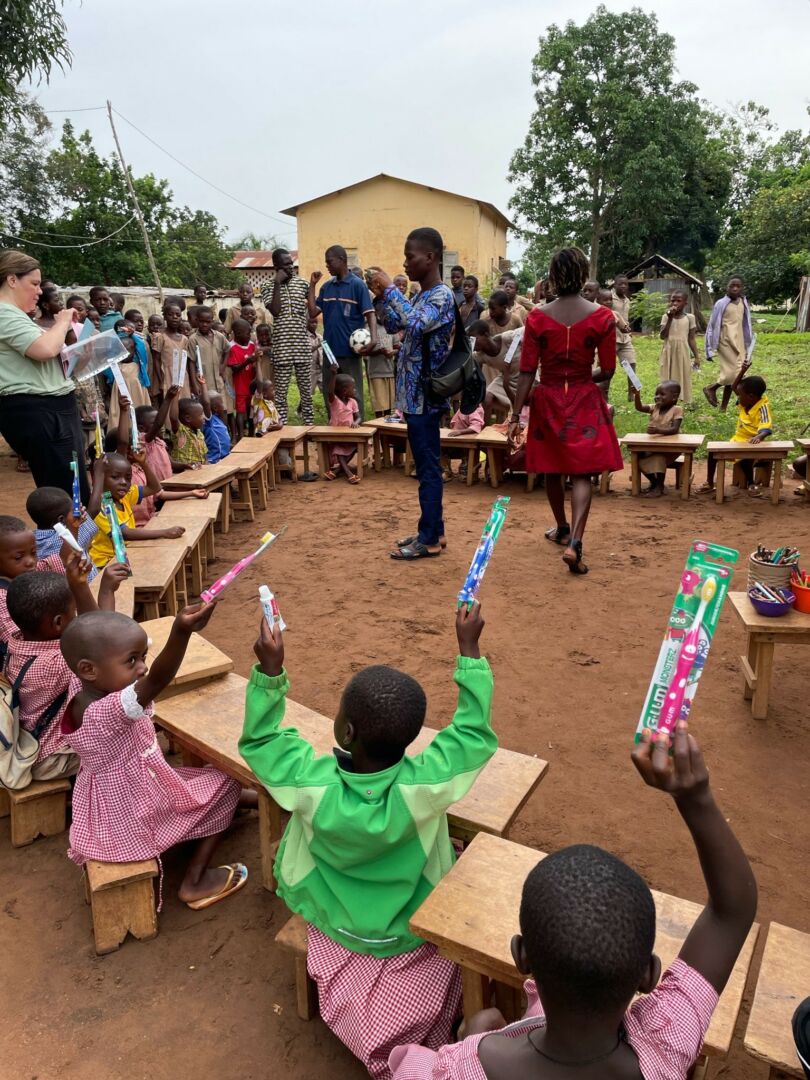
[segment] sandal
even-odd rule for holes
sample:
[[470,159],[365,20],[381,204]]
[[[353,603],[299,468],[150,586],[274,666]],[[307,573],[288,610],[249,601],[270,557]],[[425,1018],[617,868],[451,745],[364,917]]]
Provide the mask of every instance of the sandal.
[[187,901],[187,906],[195,911],[205,909],[237,892],[248,882],[248,868],[239,862],[231,865],[224,865],[217,868],[228,870],[228,876],[222,890],[215,894],[195,901]]
[[[404,539],[396,541],[396,546],[400,548],[408,547],[418,542],[418,536],[414,535]],[[442,549],[446,549],[447,545],[446,536],[443,535],[439,537],[439,544]]]
[[354,485],[359,484],[359,477],[356,475],[350,475],[347,479],[350,484]]
[[429,548],[418,540],[414,540],[411,544],[398,548],[396,552],[391,552],[390,557],[395,560],[402,561],[412,561],[423,558],[427,558],[438,557],[441,553],[441,549],[438,551],[430,551]]
[[332,470],[333,469],[328,469],[323,475],[323,479],[328,481],[332,481],[336,480],[337,476]]
[[715,485],[705,482],[697,489],[697,493],[700,494],[715,493]]
[[588,573],[588,568],[582,561],[582,540],[571,540],[562,558],[572,574],[583,575]]
[[551,542],[561,545],[567,545],[570,539],[571,531],[570,524],[566,522],[562,525],[556,526],[548,530],[544,533],[544,537]]

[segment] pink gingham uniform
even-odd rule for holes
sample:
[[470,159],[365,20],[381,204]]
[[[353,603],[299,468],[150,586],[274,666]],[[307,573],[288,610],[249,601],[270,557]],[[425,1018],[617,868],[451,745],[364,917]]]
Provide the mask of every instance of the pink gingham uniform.
[[144,860],[156,856],[177,843],[221,833],[232,821],[241,790],[239,783],[213,768],[172,768],[162,755],[152,721],[153,704],[143,708],[138,704],[134,684],[88,705],[79,728],[73,731],[69,714],[63,718],[62,729],[67,744],[79,755],[81,764],[73,795],[73,818],[68,856],[81,866],[88,859],[116,862]]
[[162,482],[172,477],[173,472],[170,458],[165,441],[160,436],[146,441],[144,446],[146,458],[146,462],[156,478]]
[[[351,428],[354,422],[359,418],[359,407],[356,399],[352,398],[345,402],[336,396],[329,404],[330,422],[332,426]],[[329,443],[330,465],[336,464],[336,455],[349,456],[357,450],[357,446],[353,444],[335,444]]]
[[61,730],[61,722],[66,704],[81,688],[81,682],[71,672],[61,654],[59,639],[48,641],[28,641],[23,639],[21,631],[17,630],[9,637],[6,670],[8,681],[13,683],[26,661],[32,656],[37,657],[24,676],[19,695],[19,717],[21,726],[30,732],[34,729],[43,713],[61,694],[66,693],[65,702],[39,738],[39,751],[36,761],[39,762],[64,746],[65,738]]
[[485,425],[485,415],[483,406],[478,406],[471,414],[465,414],[458,410],[451,419],[450,424],[450,430],[465,430],[469,429],[475,432],[481,432]]
[[[7,600],[7,589],[10,582],[4,580],[0,589],[0,643],[6,643],[10,637],[18,628],[8,613]],[[36,568],[37,571],[50,571],[65,574],[65,567],[59,555],[57,554],[38,560]]]
[[[135,520],[136,526],[143,526],[147,525],[156,512],[155,501],[155,496],[152,495],[148,496],[142,496],[141,501],[133,507],[133,512]],[[139,486],[142,490],[146,488],[147,484],[145,472],[137,463],[132,463],[132,484]]]
[[[717,992],[699,973],[681,960],[676,959],[653,992],[636,1000],[624,1015],[625,1038],[636,1054],[644,1080],[685,1080],[691,1067],[698,1058],[718,997]],[[410,1045],[398,1047],[390,1056],[389,1063],[394,1080],[487,1080],[478,1056],[478,1046],[485,1033],[441,1048],[438,1053],[421,1046]],[[500,1034],[510,1037],[520,1037],[532,1030],[546,1025],[534,980],[528,980],[524,985],[528,1000],[528,1008],[524,1019],[503,1029]]]
[[346,949],[309,924],[307,968],[318,987],[320,1013],[325,1023],[360,1060],[375,1080],[390,1080],[388,1058],[395,1047],[411,1041],[437,1050],[450,1040],[455,1021],[460,1016],[461,980],[457,966],[441,957],[433,945],[427,943],[407,953],[385,958],[356,953]]

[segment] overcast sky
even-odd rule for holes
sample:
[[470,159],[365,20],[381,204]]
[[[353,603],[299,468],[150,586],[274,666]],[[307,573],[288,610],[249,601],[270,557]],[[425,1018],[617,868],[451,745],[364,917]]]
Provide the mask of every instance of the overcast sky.
[[[340,4],[270,0],[236,6],[221,0],[66,0],[65,13],[74,60],[72,69],[37,92],[46,110],[84,109],[111,99],[115,108],[183,162],[257,211],[245,208],[196,178],[121,121],[118,127],[125,154],[136,174],[152,172],[169,180],[178,203],[214,212],[232,239],[249,229],[294,244],[295,220],[278,218],[278,210],[382,171],[491,201],[507,213],[510,190],[505,178],[511,153],[522,143],[533,106],[530,72],[537,40],[549,24],[584,20],[596,5],[585,1],[516,0],[512,2],[413,0],[385,6],[377,0],[345,0]],[[807,127],[810,0],[716,2],[680,0],[670,4],[639,0],[641,8],[657,11],[661,27],[675,35],[679,75],[698,84],[702,96],[721,108],[752,99],[767,106],[780,127]],[[88,127],[102,153],[114,149],[105,112],[51,114],[55,126],[67,115],[81,128]],[[631,3],[607,2],[610,10],[629,10]]]

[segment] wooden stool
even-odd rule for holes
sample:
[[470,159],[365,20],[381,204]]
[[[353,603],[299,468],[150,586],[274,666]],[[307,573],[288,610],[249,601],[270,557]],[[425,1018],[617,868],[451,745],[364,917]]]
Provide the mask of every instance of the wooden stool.
[[753,460],[756,468],[768,463],[772,463],[773,473],[771,492],[771,503],[778,506],[782,477],[782,463],[794,448],[792,441],[766,441],[758,444],[726,442],[708,442],[707,447],[708,454],[717,461],[715,480],[715,495],[717,504],[722,504],[725,490],[725,462],[741,459]]
[[758,975],[755,994],[744,1039],[744,1046],[747,1052],[770,1067],[769,1076],[771,1080],[804,1075],[796,1051],[791,1028],[791,1018],[798,1005],[808,994],[807,974],[810,969],[810,936],[772,921],[770,925]]
[[11,842],[14,847],[26,846],[39,836],[53,836],[64,832],[66,827],[66,805],[67,793],[72,789],[68,779],[57,779],[42,781],[33,781],[24,789],[7,791],[11,822]]
[[307,926],[301,915],[293,915],[277,935],[275,941],[280,947],[293,954],[295,966],[297,1009],[300,1019],[308,1021],[318,1015],[318,994],[316,982],[309,976],[307,968]]
[[157,860],[149,860],[125,863],[107,863],[91,860],[85,864],[86,899],[91,906],[96,953],[101,955],[117,950],[129,931],[138,940],[149,940],[158,934],[154,892],[152,881],[158,874]]
[[689,499],[694,454],[702,446],[705,437],[701,435],[683,434],[668,436],[649,435],[645,433],[630,433],[621,438],[621,443],[631,454],[631,490],[633,497],[641,494],[641,477],[640,460],[643,456],[653,454],[662,454],[669,457],[676,453],[677,457],[668,468],[672,467],[676,464],[680,465],[679,478],[680,498],[685,501]]

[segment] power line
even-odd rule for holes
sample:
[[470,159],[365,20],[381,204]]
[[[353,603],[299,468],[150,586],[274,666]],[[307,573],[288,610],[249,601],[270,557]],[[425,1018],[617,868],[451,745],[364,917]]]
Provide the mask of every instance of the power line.
[[290,225],[287,221],[244,202],[223,189],[206,178],[179,159],[124,116],[116,109],[112,110],[130,126],[174,161],[197,178],[207,184],[216,191],[242,206],[269,219],[285,225]]
[[[88,234],[72,234],[63,232],[39,230],[27,227],[24,231],[34,236],[41,236],[92,241],[97,238]],[[158,236],[153,239],[156,244],[187,244],[196,245],[207,242],[200,239],[187,239]],[[119,237],[118,243],[126,242],[142,244],[144,240],[140,237]],[[227,248],[234,248],[234,250],[243,250],[234,243],[223,241],[223,246]],[[295,230],[277,234],[281,236],[295,236]]]
[[43,110],[46,115],[68,113],[78,113],[104,110],[105,106],[99,106],[95,107],[89,107],[74,109],[53,109]]
[[51,244],[38,241],[26,240],[8,233],[3,234],[11,239],[23,244],[37,246],[49,249],[71,249],[84,248],[97,245],[105,242],[111,239],[126,228],[135,218],[134,213],[126,222],[112,233],[104,237],[87,241],[79,244]]

